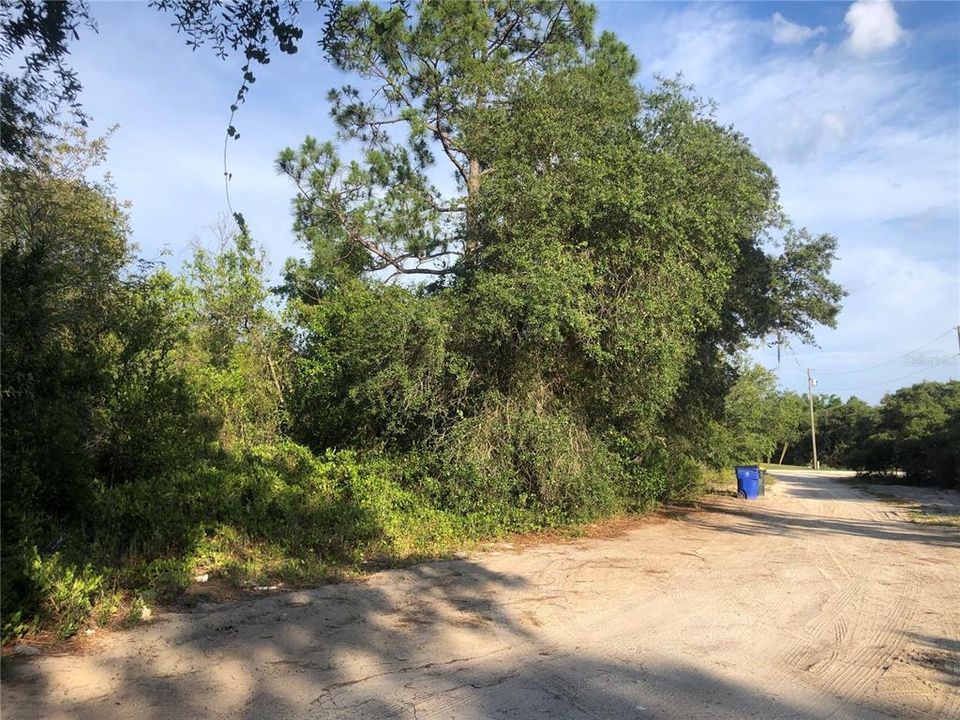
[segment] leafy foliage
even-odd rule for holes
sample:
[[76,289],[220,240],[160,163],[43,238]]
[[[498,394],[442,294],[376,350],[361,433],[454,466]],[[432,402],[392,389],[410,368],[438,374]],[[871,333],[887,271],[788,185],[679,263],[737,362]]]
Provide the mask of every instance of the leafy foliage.
[[[145,446],[161,455],[163,446],[173,446],[192,436],[188,425],[170,422],[163,405],[150,407],[160,393],[173,400],[181,389],[169,372],[169,352],[177,334],[174,282],[170,277],[122,273],[130,258],[123,208],[110,197],[108,187],[87,182],[82,175],[102,151],[102,142],[87,148],[81,135],[75,144],[62,143],[47,163],[49,170],[10,167],[3,170],[2,261],[2,358],[4,495],[22,499],[16,504],[4,503],[4,539],[12,544],[32,536],[54,541],[67,517],[81,515],[93,491],[89,479],[100,468],[126,466],[132,471],[149,472],[149,467],[130,468],[132,457],[143,458]],[[150,410],[131,425],[113,423],[115,412],[137,414],[138,410]],[[181,407],[190,401],[182,396],[168,407]]]
[[760,366],[746,365],[726,397],[722,419],[713,422],[706,446],[710,464],[717,468],[727,468],[736,465],[768,463],[774,460],[774,453],[778,447],[786,448],[801,437],[807,411],[805,401],[795,393],[778,391],[775,374]]
[[[128,268],[132,253],[126,239],[127,223],[123,207],[112,197],[110,186],[86,179],[105,151],[103,140],[89,142],[77,131],[39,155],[40,164],[3,168],[2,236],[2,345],[2,478],[3,593],[5,610],[30,605],[38,586],[51,585],[43,574],[47,555],[62,546],[75,551],[100,533],[96,509],[104,492],[129,482],[150,478],[203,450],[204,436],[191,387],[174,362],[173,351],[185,336],[182,285],[168,273]],[[32,557],[42,548],[40,566]]]
[[[69,63],[70,43],[79,39],[81,29],[98,30],[86,0],[24,0],[0,5],[0,56],[6,69],[0,74],[0,125],[0,150],[19,160],[31,158],[35,139],[50,139],[64,109],[69,109],[75,122],[85,126],[87,118],[79,99],[82,87],[78,74]],[[218,57],[225,59],[237,52],[243,55],[242,78],[231,112],[235,112],[244,101],[255,79],[255,66],[269,64],[273,48],[285,54],[295,54],[304,31],[298,24],[300,0],[151,0],[150,5],[159,11],[173,16],[173,26],[185,36],[187,46],[194,50],[206,45],[211,46]],[[316,0],[317,10],[329,9],[331,17],[336,17],[343,0]],[[19,76],[7,71],[6,67],[15,60],[21,63]],[[232,124],[227,128],[228,135],[237,139],[239,135]]]
[[[734,377],[729,353],[765,335],[808,337],[813,323],[833,324],[842,291],[826,277],[836,240],[791,228],[778,207],[776,181],[742,135],[715,122],[710,107],[677,82],[667,81],[647,93],[634,87],[637,62],[612,34],[592,38],[592,10],[574,3],[478,4],[454,18],[442,1],[411,8],[363,3],[343,9],[326,40],[338,67],[358,74],[370,91],[348,86],[331,93],[331,112],[355,161],[345,163],[336,144],[307,138],[299,149],[282,151],[277,168],[297,186],[295,230],[310,252],[306,260],[287,266],[287,287],[293,323],[304,329],[297,342],[297,438],[317,449],[332,445],[419,453],[457,477],[456,492],[437,495],[451,507],[471,507],[477,497],[577,518],[588,508],[640,506],[654,497],[633,480],[659,455],[665,437],[671,454],[709,460],[691,439],[721,420],[723,400]],[[438,162],[448,163],[456,179],[456,194],[444,193],[431,183]],[[783,252],[768,254],[770,235],[783,231]],[[391,284],[405,276],[429,278],[425,285]],[[683,399],[696,395],[699,410],[689,410]]]
[[[445,276],[480,247],[476,199],[483,176],[494,171],[488,123],[510,102],[510,94],[524,77],[578,62],[591,41],[593,8],[573,0],[539,0],[535,2],[456,3],[445,0],[427,0],[414,11],[400,3],[386,8],[369,1],[341,7],[331,15],[322,44],[334,65],[374,85],[367,98],[358,88],[349,85],[330,92],[331,112],[343,138],[360,144],[362,158],[345,165],[333,145],[307,138],[299,150],[286,149],[280,156],[277,169],[291,178],[298,188],[296,229],[312,249],[314,262],[345,257],[354,272],[388,270],[395,275]],[[449,165],[461,195],[447,198],[433,183],[429,172],[440,154]],[[405,127],[408,137],[398,141],[390,130]]]
[[[0,75],[0,149],[16,158],[24,158],[32,154],[36,138],[50,138],[49,128],[64,105],[71,109],[75,121],[83,125],[87,119],[77,99],[82,88],[77,74],[68,63],[70,41],[78,38],[81,27],[97,30],[85,0],[66,2],[26,0],[18,3],[4,3],[0,8],[0,57],[5,67]],[[16,60],[21,61],[19,76],[9,72],[10,64]]]
[[[859,465],[858,459],[866,450],[866,441],[875,430],[878,419],[877,409],[854,396],[843,402],[837,397],[830,395],[814,396],[818,457],[821,463],[832,467],[855,468]],[[788,455],[789,462],[804,464],[811,462],[812,450],[808,415],[803,415],[798,424],[801,432]],[[806,399],[801,400],[806,408]]]
[[197,245],[192,262],[187,264],[185,277],[190,289],[190,340],[181,351],[181,361],[189,370],[206,414],[220,429],[220,440],[224,447],[261,445],[278,440],[288,421],[287,404],[284,398],[285,386],[289,381],[290,355],[287,334],[270,306],[265,280],[265,259],[244,228],[234,229],[223,220],[215,229],[218,246],[215,253]]
[[884,397],[877,412],[878,418],[862,449],[851,453],[851,463],[855,468],[877,473],[899,470],[904,472],[908,481],[919,484],[960,487],[960,381],[950,381],[944,383],[924,382],[897,391]]
[[[837,396],[823,395],[813,398],[816,413],[818,456],[824,464],[880,475],[900,472],[904,482],[922,485],[957,486],[960,479],[960,455],[957,450],[960,427],[960,382],[922,382],[886,395],[876,407],[853,396],[843,403]],[[787,456],[788,462],[808,464],[812,455],[808,421],[805,417],[800,423],[801,433]]]

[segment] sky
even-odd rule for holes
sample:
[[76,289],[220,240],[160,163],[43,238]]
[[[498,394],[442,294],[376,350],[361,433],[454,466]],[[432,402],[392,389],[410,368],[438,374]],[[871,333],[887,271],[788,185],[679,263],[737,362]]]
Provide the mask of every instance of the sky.
[[[955,328],[960,322],[960,4],[944,2],[891,3],[887,0],[845,2],[743,2],[735,3],[623,2],[598,4],[598,30],[610,29],[628,44],[642,65],[638,83],[649,88],[658,76],[682,75],[703,96],[716,100],[718,120],[742,131],[779,179],[782,205],[797,225],[839,237],[839,258],[832,275],[848,292],[836,329],[818,328],[815,348],[797,343],[786,349],[756,348],[753,359],[778,373],[782,388],[805,392],[808,366],[817,380],[816,391],[877,402],[886,393],[925,379],[942,380],[960,378],[960,339]],[[221,61],[208,51],[192,52],[164,17],[140,2],[90,3],[99,33],[84,33],[73,48],[73,61],[85,88],[81,99],[97,133],[117,123],[107,166],[120,197],[130,201],[133,236],[143,257],[162,259],[175,269],[190,255],[192,242],[211,242],[210,227],[229,210],[224,187],[224,136],[229,110],[239,83],[239,59]],[[257,81],[235,121],[241,139],[228,144],[231,201],[266,248],[275,276],[286,258],[303,253],[291,232],[292,187],[273,170],[278,152],[310,135],[324,140],[336,137],[325,96],[328,90],[351,80],[330,68],[313,42],[305,38],[296,56],[275,55],[270,65],[257,70]]]

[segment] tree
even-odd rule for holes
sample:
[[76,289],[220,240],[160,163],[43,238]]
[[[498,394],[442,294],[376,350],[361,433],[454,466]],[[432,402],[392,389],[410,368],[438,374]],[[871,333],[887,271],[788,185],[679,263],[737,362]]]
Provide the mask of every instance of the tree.
[[[26,0],[18,3],[4,3],[0,8],[0,56],[5,68],[0,76],[0,149],[14,157],[25,158],[32,150],[36,139],[50,137],[48,129],[64,105],[71,110],[76,121],[83,125],[87,121],[77,98],[82,88],[77,74],[68,63],[70,39],[78,39],[81,27],[96,29],[85,0],[69,2]],[[17,76],[8,71],[9,63],[22,57],[21,73]]]
[[[216,249],[199,248],[181,277],[133,259],[123,206],[89,172],[104,146],[82,139],[52,147],[40,131],[27,131],[30,152],[3,170],[0,380],[3,396],[3,493],[20,501],[3,505],[4,627],[20,627],[8,608],[36,608],[81,577],[79,606],[106,581],[87,572],[90,553],[106,567],[135,557],[162,575],[185,575],[192,554],[228,536],[327,553],[378,548],[388,524],[448,522],[446,530],[528,528],[628,510],[683,496],[696,485],[702,461],[735,462],[767,456],[795,427],[796,396],[779,394],[769,374],[736,363],[739,349],[772,334],[779,342],[834,320],[841,292],[827,277],[836,241],[792,229],[779,207],[775,177],[740,133],[717,122],[709,105],[676,80],[638,89],[637,61],[612,34],[592,36],[593,9],[575,0],[426,1],[419,4],[331,3],[321,43],[333,62],[358,80],[329,96],[340,135],[282,152],[277,166],[296,183],[295,229],[309,251],[305,262],[287,264],[284,315],[275,312],[264,282],[264,256],[242,226],[225,228]],[[220,55],[244,54],[244,77],[236,106],[274,49],[292,53],[302,37],[295,0],[158,0],[195,47],[209,42]],[[713,422],[724,432],[724,456],[703,441]],[[323,462],[282,436],[288,434],[327,455]],[[35,39],[42,29],[28,23],[22,37]],[[41,51],[39,67],[57,55]]]
[[[764,237],[745,235],[738,238],[738,253],[729,260],[733,268],[717,323],[699,331],[697,347],[680,391],[669,413],[668,432],[684,445],[690,445],[683,438],[697,437],[710,422],[722,422],[724,398],[733,386],[737,375],[729,360],[753,342],[772,341],[779,349],[797,338],[806,343],[814,343],[813,329],[816,324],[834,328],[845,291],[829,278],[829,270],[836,255],[837,239],[829,234],[812,236],[807,230],[794,228],[784,215],[775,211],[764,231],[782,233],[782,244],[765,242]],[[805,465],[810,444],[807,432],[805,451],[795,446],[786,457]],[[803,433],[796,438],[803,444]]]
[[[605,483],[627,487],[661,459],[664,443],[673,454],[692,453],[737,374],[728,368],[732,352],[771,332],[802,332],[817,322],[832,323],[840,290],[828,282],[831,243],[790,229],[778,205],[776,180],[742,135],[714,121],[711,107],[674,80],[644,92],[633,84],[638,63],[612,34],[592,39],[589,11],[571,2],[473,5],[465,16],[440,1],[414,7],[361,5],[343,11],[328,40],[334,60],[368,83],[366,90],[347,88],[331,93],[332,113],[360,159],[344,163],[334,143],[307,139],[300,149],[281,152],[277,167],[297,185],[295,229],[311,251],[306,261],[287,267],[294,322],[301,326],[298,366],[303,439],[313,445],[383,442],[391,452],[421,451],[442,458],[441,472],[467,472],[457,483],[483,488],[473,496],[495,495],[574,510],[590,493],[609,498]],[[457,192],[444,194],[434,183],[436,162],[450,165]],[[769,236],[785,231],[783,253],[769,254]],[[426,277],[423,284],[384,285],[401,276]],[[789,292],[769,288],[778,277]],[[818,241],[821,253],[804,251]]]
[[103,362],[113,323],[121,307],[124,288],[118,275],[132,258],[126,240],[127,225],[123,207],[112,198],[108,187],[86,181],[83,174],[103,157],[105,142],[90,142],[78,131],[59,145],[42,151],[46,171],[9,167],[2,169],[3,196],[0,247],[2,251],[2,304],[0,353],[3,403],[3,493],[6,498],[18,498],[18,503],[4,502],[4,545],[36,530],[19,522],[37,522],[37,503],[57,518],[87,504],[95,458],[90,450],[101,445],[99,411],[104,401],[109,372]]
[[[876,408],[854,396],[844,402],[834,395],[814,395],[818,456],[825,466],[855,469],[859,467],[870,437],[875,431],[879,416]],[[790,449],[787,458],[788,462],[796,464],[809,464],[812,458],[812,446],[808,414],[803,414],[797,421],[797,439]],[[802,404],[807,407],[805,397]]]
[[289,364],[289,341],[273,309],[268,306],[269,294],[265,279],[265,258],[246,231],[221,220],[213,229],[216,246],[212,252],[198,244],[192,260],[185,269],[186,280],[190,288],[191,332],[184,350],[186,364],[208,415],[217,419],[222,446],[229,448],[237,444],[247,447],[276,441],[287,421],[284,396]]
[[856,454],[856,467],[865,471],[882,473],[901,469],[909,482],[926,485],[960,486],[960,385],[958,381],[942,382],[923,382],[897,391],[884,397],[879,406],[879,418],[874,431],[867,440],[862,451]]
[[[496,172],[490,139],[497,132],[489,123],[503,120],[507,99],[523,78],[582,61],[591,40],[592,8],[576,0],[542,0],[538,2],[461,3],[432,0],[421,3],[415,12],[400,3],[386,8],[369,1],[345,7],[332,17],[323,44],[336,68],[357,74],[369,90],[348,86],[330,92],[331,111],[344,139],[359,142],[363,159],[344,164],[332,143],[319,143],[309,137],[298,150],[284,150],[277,167],[297,184],[297,230],[314,249],[314,258],[349,256],[355,270],[445,277],[480,248],[477,198],[483,178]],[[430,169],[440,156],[454,173],[457,193],[447,194],[433,184]],[[405,130],[405,141],[395,138]]]
[[738,379],[725,398],[723,414],[719,421],[714,421],[706,443],[710,464],[719,468],[728,468],[732,465],[773,461],[777,447],[785,448],[799,436],[799,423],[805,415],[806,409],[802,399],[796,393],[779,391],[775,374],[761,366],[745,363],[739,370]]
[[107,149],[104,139],[89,141],[81,131],[72,131],[56,144],[37,142],[34,147],[35,165],[4,167],[0,174],[4,191],[0,205],[0,304],[0,380],[2,433],[0,437],[4,619],[17,608],[38,606],[38,550],[45,558],[62,546],[87,551],[86,563],[102,548],[89,543],[105,534],[100,526],[103,493],[178,466],[201,451],[207,438],[195,411],[194,394],[172,357],[186,330],[183,287],[172,276],[147,265],[137,266],[128,240],[125,207],[114,198],[110,184],[89,179]]
[[[81,30],[98,31],[86,0],[22,0],[0,6],[0,57],[6,66],[17,58],[22,62],[19,76],[5,70],[0,75],[0,149],[15,159],[28,159],[35,140],[51,137],[50,128],[56,125],[63,110],[68,108],[76,124],[86,125],[87,117],[80,102],[82,87],[79,76],[69,63],[70,43],[79,40]],[[195,50],[209,44],[222,60],[237,52],[243,55],[242,80],[231,110],[236,111],[255,81],[254,66],[269,64],[273,47],[283,53],[294,54],[304,31],[295,23],[300,9],[299,0],[151,0],[151,6],[174,17],[173,26],[186,37],[187,45]],[[334,15],[342,3],[338,0],[332,0],[330,4]],[[239,137],[232,123],[227,129],[230,136]],[[317,10],[323,10],[327,3],[323,0],[316,0]]]

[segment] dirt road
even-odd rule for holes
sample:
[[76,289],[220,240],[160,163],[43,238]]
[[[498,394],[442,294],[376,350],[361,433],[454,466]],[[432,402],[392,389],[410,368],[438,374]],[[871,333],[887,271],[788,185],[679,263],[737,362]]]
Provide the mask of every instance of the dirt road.
[[824,476],[783,476],[767,497],[755,502],[715,497],[703,510],[676,519],[641,521],[619,536],[480,553],[469,558],[380,573],[361,583],[350,583],[187,613],[163,615],[148,626],[103,638],[84,656],[44,657],[21,666],[3,688],[3,718],[373,718],[960,718],[960,530],[909,523],[897,508]]

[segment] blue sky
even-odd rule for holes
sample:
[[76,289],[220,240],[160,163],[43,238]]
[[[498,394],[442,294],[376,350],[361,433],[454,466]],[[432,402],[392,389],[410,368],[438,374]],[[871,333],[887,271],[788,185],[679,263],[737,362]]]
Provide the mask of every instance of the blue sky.
[[[598,29],[611,29],[629,44],[642,65],[640,83],[649,87],[654,76],[678,73],[718,103],[718,119],[743,131],[780,180],[782,204],[798,225],[840,237],[840,258],[833,275],[849,292],[836,330],[820,329],[817,349],[798,344],[782,353],[779,365],[774,349],[757,349],[755,359],[778,372],[783,387],[804,391],[808,365],[819,379],[818,391],[876,401],[886,392],[923,379],[943,380],[960,376],[957,334],[949,332],[960,320],[960,4],[867,2],[849,3],[600,3]],[[74,48],[74,63],[84,84],[83,102],[98,131],[117,122],[108,168],[122,198],[132,201],[133,237],[145,257],[165,256],[173,267],[189,256],[192,240],[209,241],[209,227],[227,210],[223,179],[223,140],[228,111],[239,80],[238,61],[221,62],[208,52],[191,52],[162,16],[140,3],[92,3],[100,34],[84,34]],[[277,151],[310,135],[334,138],[325,98],[328,89],[346,80],[327,65],[314,43],[304,42],[297,56],[278,56],[257,74],[258,80],[235,122],[242,137],[228,146],[233,206],[242,211],[278,271],[288,256],[300,253],[290,230],[291,187],[272,170]]]

